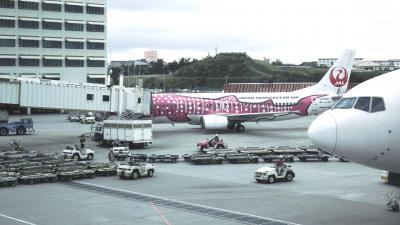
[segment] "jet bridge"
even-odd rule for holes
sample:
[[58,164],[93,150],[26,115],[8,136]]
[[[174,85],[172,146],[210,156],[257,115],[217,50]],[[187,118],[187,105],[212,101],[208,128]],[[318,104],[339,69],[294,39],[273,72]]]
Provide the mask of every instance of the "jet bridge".
[[0,104],[8,104],[17,105],[21,107],[34,108],[63,109],[67,110],[98,111],[121,112],[126,110],[130,110],[139,113],[150,114],[150,103],[151,95],[150,90],[144,89],[140,87],[128,88],[121,86],[108,86],[95,84],[81,83],[75,83],[60,81],[25,78],[4,77],[0,79]]

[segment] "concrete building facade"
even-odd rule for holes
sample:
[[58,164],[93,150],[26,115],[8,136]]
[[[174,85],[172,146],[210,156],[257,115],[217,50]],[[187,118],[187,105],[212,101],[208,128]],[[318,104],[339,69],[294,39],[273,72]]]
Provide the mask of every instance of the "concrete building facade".
[[100,83],[105,84],[107,73],[106,61],[107,53],[106,0],[0,0],[0,76],[11,76],[50,79],[82,83]]

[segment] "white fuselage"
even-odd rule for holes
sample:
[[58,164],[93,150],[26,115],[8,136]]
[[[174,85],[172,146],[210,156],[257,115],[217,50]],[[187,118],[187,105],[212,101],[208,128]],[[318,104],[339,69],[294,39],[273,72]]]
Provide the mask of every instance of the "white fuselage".
[[[310,125],[308,133],[311,140],[325,150],[330,152],[340,157],[344,157],[352,161],[379,169],[400,173],[400,89],[397,88],[400,81],[400,71],[395,71],[380,76],[365,82],[359,85],[344,95],[342,99],[350,99],[354,98],[354,104],[344,108],[337,108],[337,106],[321,115]],[[358,109],[362,103],[358,104],[360,97],[366,99],[370,98],[369,110],[364,110]],[[378,99],[382,98],[384,102],[384,108],[376,105],[373,99]],[[373,110],[377,107],[379,110]]]

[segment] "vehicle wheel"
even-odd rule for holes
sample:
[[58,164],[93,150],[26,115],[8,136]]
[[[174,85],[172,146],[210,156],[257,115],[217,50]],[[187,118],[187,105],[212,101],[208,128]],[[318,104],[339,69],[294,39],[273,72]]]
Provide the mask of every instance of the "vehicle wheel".
[[271,183],[271,184],[275,182],[275,177],[273,176],[269,176],[267,181],[269,182],[267,183]]
[[78,161],[80,160],[80,156],[78,154],[74,154],[76,155],[73,155],[73,160]]
[[28,184],[33,185],[34,184],[34,180],[32,179],[28,181]]
[[254,161],[254,163],[259,163],[259,159],[257,158],[255,158]]
[[286,178],[287,181],[291,182],[293,179],[293,173],[287,173]]
[[177,159],[176,158],[172,158],[171,161],[172,163],[176,163],[177,161]]
[[154,158],[150,158],[149,161],[150,163],[154,163],[155,161],[155,159]]
[[16,186],[16,182],[10,181],[8,182],[8,186]]
[[85,124],[88,124],[88,121],[84,121]]
[[323,157],[322,156],[321,161],[326,162],[328,162],[328,157]]
[[94,156],[92,155],[94,154],[88,154],[87,158],[88,160],[92,160]]
[[140,176],[138,171],[134,171],[132,174],[132,179],[135,180],[139,178],[139,176]]
[[152,177],[154,173],[154,171],[150,170],[148,172],[148,177]]
[[220,145],[217,146],[217,149],[223,149],[224,147],[224,146],[220,144]]
[[24,127],[18,127],[16,131],[16,134],[19,135],[23,135],[27,132],[26,131]]
[[304,158],[302,157],[298,159],[302,162],[306,162],[307,160],[307,158]]
[[236,131],[239,132],[244,132],[245,130],[245,126],[240,124],[241,125],[237,125],[236,127]]
[[395,204],[392,206],[392,210],[396,212],[399,211],[399,204]]
[[8,129],[6,128],[1,128],[0,131],[0,136],[4,136],[8,135]]

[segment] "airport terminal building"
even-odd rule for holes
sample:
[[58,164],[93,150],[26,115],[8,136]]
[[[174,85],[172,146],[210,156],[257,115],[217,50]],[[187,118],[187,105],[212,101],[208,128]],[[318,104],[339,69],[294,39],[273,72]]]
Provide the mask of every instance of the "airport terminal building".
[[13,76],[59,80],[80,83],[105,83],[107,74],[106,59],[107,54],[106,33],[106,0],[0,0],[0,76]]

